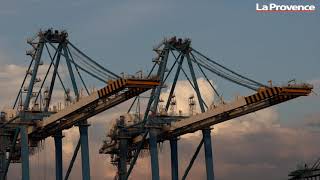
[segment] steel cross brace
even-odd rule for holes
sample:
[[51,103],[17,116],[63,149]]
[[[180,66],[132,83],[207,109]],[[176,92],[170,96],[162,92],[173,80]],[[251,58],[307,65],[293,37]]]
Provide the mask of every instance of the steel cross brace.
[[183,174],[182,180],[185,180],[190,170],[193,165],[194,162],[197,157],[204,142],[204,140],[202,139],[197,148],[187,168],[185,171],[184,176]]
[[14,152],[15,146],[16,148],[16,143],[18,136],[20,132],[20,128],[16,128],[14,136],[11,147],[10,146],[10,151],[8,159],[5,165],[4,174],[3,172],[3,177],[1,177],[1,180],[5,180],[6,178],[7,173],[9,168],[12,157],[12,155]]
[[75,161],[79,150],[80,148],[80,138],[75,149],[71,160],[66,173],[64,180],[68,180],[69,177]]

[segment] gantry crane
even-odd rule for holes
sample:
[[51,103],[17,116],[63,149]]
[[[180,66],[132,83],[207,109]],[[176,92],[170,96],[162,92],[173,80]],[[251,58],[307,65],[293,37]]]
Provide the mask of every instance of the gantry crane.
[[[214,179],[212,148],[211,144],[210,127],[216,124],[238,117],[302,96],[306,96],[311,93],[313,86],[309,84],[304,84],[290,83],[283,86],[279,86],[265,85],[256,81],[239,74],[232,70],[225,67],[200,53],[200,52],[192,48],[190,39],[177,39],[174,37],[163,40],[154,50],[158,56],[154,59],[155,65],[158,65],[157,75],[160,79],[160,85],[153,88],[151,92],[150,98],[143,117],[141,118],[136,115],[129,115],[121,116],[115,125],[107,134],[108,139],[104,143],[100,149],[100,153],[105,154],[110,154],[112,163],[118,167],[116,178],[121,180],[128,179],[138,157],[139,153],[142,149],[146,149],[150,151],[152,172],[152,179],[157,180],[160,178],[159,173],[159,168],[157,143],[165,141],[170,141],[171,153],[171,158],[172,180],[179,180],[178,165],[178,155],[177,142],[179,136],[197,131],[202,129],[203,137],[196,151],[184,173],[182,179],[186,178],[193,163],[199,152],[202,145],[204,145],[207,177],[208,180]],[[220,103],[209,106],[203,99],[197,80],[197,73],[195,67],[199,68],[199,72],[206,80],[219,100],[223,99],[206,74],[205,70],[214,74],[222,78],[247,88],[254,90],[254,94],[247,96],[240,96],[230,102],[220,101]],[[192,113],[188,115],[182,114],[170,115],[168,111],[171,103],[176,94],[180,93],[175,90],[181,70],[195,92],[201,112],[196,114]],[[175,67],[177,72],[173,75],[173,83],[169,88],[165,88],[166,81]],[[159,100],[164,89],[169,93],[167,101]],[[187,61],[186,66],[192,77],[189,77],[183,63]],[[160,107],[161,111],[157,111],[160,103],[166,103],[164,108]],[[170,53],[173,57],[173,61],[170,66]],[[192,107],[196,102],[192,101]]]
[[[0,155],[1,165],[1,179],[5,179],[11,161],[12,162],[22,162],[22,179],[27,180],[30,178],[29,171],[29,158],[30,148],[36,148],[40,141],[52,136],[55,140],[56,170],[56,179],[62,180],[63,176],[62,167],[62,130],[68,129],[74,126],[79,126],[80,134],[80,139],[77,146],[77,152],[81,145],[82,165],[82,173],[83,179],[90,180],[90,175],[88,137],[88,126],[87,119],[93,116],[117,105],[158,85],[160,80],[155,76],[133,76],[121,77],[103,67],[86,55],[68,40],[68,35],[66,31],[61,31],[49,29],[45,31],[41,31],[34,37],[27,42],[32,46],[32,50],[26,52],[32,58],[19,92],[12,109],[2,112],[0,124],[1,151]],[[89,91],[85,83],[85,78],[81,74],[83,72],[106,85],[103,89]],[[64,91],[65,99],[65,107],[52,105],[54,90]],[[73,98],[65,82],[67,80],[58,72],[66,68],[71,81],[70,83],[74,91],[74,96]],[[50,58],[49,65],[44,67],[46,73],[43,79],[40,78],[41,74],[39,70],[44,63],[44,58]],[[79,83],[76,82],[81,82],[88,95],[84,97],[80,95]],[[64,178],[67,179],[75,159],[74,157]],[[60,89],[55,87],[57,76],[60,82]],[[62,56],[65,60],[65,66],[62,65]],[[79,75],[77,80],[75,74]]]
[[[301,96],[309,95],[313,87],[308,84],[291,84],[279,87],[273,87],[265,85],[241,75],[213,61],[191,47],[191,39],[184,40],[175,38],[165,39],[153,49],[158,55],[153,60],[154,64],[148,76],[120,76],[105,68],[89,57],[68,40],[68,32],[49,29],[41,32],[27,41],[33,48],[26,54],[31,56],[31,61],[12,109],[2,112],[0,124],[0,156],[1,178],[5,180],[10,162],[22,162],[22,180],[30,180],[29,167],[29,155],[39,144],[43,140],[49,137],[54,137],[55,149],[56,180],[68,179],[78,152],[81,147],[82,173],[82,179],[90,180],[90,174],[88,138],[88,124],[87,119],[134,97],[134,101],[128,112],[139,100],[139,95],[150,90],[150,96],[144,114],[138,114],[136,121],[129,125],[127,120],[122,116],[110,135],[111,142],[105,142],[99,153],[108,153],[113,156],[112,161],[118,166],[118,178],[127,180],[142,148],[150,150],[153,180],[159,179],[159,172],[157,143],[169,140],[171,148],[172,179],[178,179],[178,173],[177,142],[180,135],[202,130],[203,137],[183,177],[185,179],[203,143],[205,150],[207,179],[214,179],[212,147],[211,146],[210,126],[261,109]],[[204,72],[208,71],[232,82],[255,91],[252,96],[240,97],[229,103],[222,101],[221,104],[210,106],[205,103],[201,95],[194,66],[198,67],[199,71],[211,86],[216,96],[223,99]],[[171,114],[167,112],[170,106],[176,105],[175,94],[175,88],[181,71],[195,91],[201,113],[194,113],[190,115],[180,114],[174,115],[174,107]],[[67,171],[64,177],[62,170],[62,131],[75,126],[79,127],[80,137]],[[176,66],[176,70],[168,98],[162,112],[158,112],[161,93],[169,76]],[[102,89],[89,91],[85,82],[91,79],[104,85]],[[65,105],[55,105],[54,93],[63,92]],[[191,75],[191,80],[185,70],[183,62],[187,62],[187,67]],[[171,53],[174,59],[170,68],[169,54]],[[49,59],[49,64],[43,67],[44,61]],[[87,95],[82,95],[82,88],[86,91]],[[61,84],[55,83],[57,78]],[[131,163],[127,171],[127,163]],[[40,68],[46,73],[41,73]]]

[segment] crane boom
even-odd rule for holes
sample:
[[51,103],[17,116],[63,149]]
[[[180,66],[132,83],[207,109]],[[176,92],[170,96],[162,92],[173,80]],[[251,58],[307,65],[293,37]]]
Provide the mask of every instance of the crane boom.
[[146,79],[138,78],[121,78],[114,81],[110,81],[107,86],[99,90],[92,93],[88,96],[81,99],[75,103],[68,106],[64,109],[42,120],[37,122],[35,126],[29,126],[28,133],[35,139],[42,139],[52,135],[59,130],[67,129],[70,128],[80,121],[87,119],[95,115],[113,107],[125,101],[150,89],[155,86],[159,85],[159,80],[155,77]]
[[[312,85],[306,84],[294,84],[296,85],[291,85],[280,87],[264,88],[266,87],[261,88],[255,93],[253,95],[242,97],[237,97],[237,99],[231,102],[227,103],[223,103],[217,106],[207,110],[206,112],[193,115],[193,116],[188,117],[172,118],[172,123],[168,125],[163,126],[159,133],[158,141],[162,141],[167,140],[173,137],[177,137],[185,134],[192,133],[198,130],[229,120],[266,108],[301,96],[306,96],[310,94],[313,88]],[[100,150],[100,153],[113,153],[118,146],[117,144],[113,144],[109,146],[105,143]],[[135,144],[140,142],[142,138],[142,134],[132,138],[132,142]],[[157,117],[160,119],[166,117]]]
[[300,96],[306,96],[310,94],[312,89],[312,86],[305,84],[300,85],[280,87],[265,88],[258,90],[258,92],[252,95],[244,97],[239,97],[235,100],[229,103],[222,104],[209,110],[204,113],[198,114],[182,120],[172,123],[165,136],[177,136],[193,132],[234,118],[269,107],[273,105],[277,104],[296,98]]

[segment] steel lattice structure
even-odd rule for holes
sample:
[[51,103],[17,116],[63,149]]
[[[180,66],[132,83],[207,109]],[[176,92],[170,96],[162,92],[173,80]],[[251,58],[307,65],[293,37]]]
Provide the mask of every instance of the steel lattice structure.
[[[211,126],[282,102],[311,93],[312,86],[307,84],[297,85],[290,85],[283,87],[272,87],[263,84],[239,74],[228,68],[205,56],[191,46],[191,40],[173,37],[168,39],[164,39],[159,45],[153,48],[157,55],[153,60],[154,65],[150,74],[155,71],[160,80],[160,85],[153,88],[150,94],[150,98],[142,118],[136,116],[133,124],[125,123],[125,117],[120,117],[114,129],[109,132],[108,137],[110,141],[104,143],[99,153],[111,154],[112,161],[118,168],[117,178],[123,180],[128,178],[135,164],[139,154],[142,149],[150,150],[152,173],[152,179],[156,180],[160,179],[159,171],[158,152],[157,144],[166,140],[170,141],[172,178],[174,180],[179,180],[178,166],[179,162],[178,155],[177,143],[179,136],[201,130],[203,136],[193,156],[182,177],[185,180],[202,146],[204,146],[206,171],[207,180],[215,179],[213,168],[213,161],[211,133]],[[216,96],[221,101],[221,97],[207,75],[208,73],[212,73],[217,76],[249,89],[257,91],[256,94],[246,97],[240,97],[232,102],[228,103],[222,101],[218,104],[208,105],[203,99],[197,80],[200,77],[204,77],[212,89]],[[200,114],[179,115],[170,115],[169,108],[175,100],[175,90],[181,71],[195,92],[201,112]],[[160,98],[162,90],[166,88],[165,84],[171,74],[174,78],[169,90],[168,100],[164,101]],[[160,102],[165,102],[164,107],[159,106]],[[129,168],[127,171],[127,164],[129,164]]]
[[[207,180],[215,179],[213,168],[213,159],[211,139],[211,126],[264,108],[302,96],[309,95],[313,87],[309,84],[289,84],[285,86],[277,87],[263,84],[239,74],[207,57],[192,47],[190,39],[179,39],[175,37],[163,40],[158,46],[154,47],[157,57],[153,59],[154,64],[148,76],[139,75],[135,76],[120,76],[105,68],[89,57],[68,40],[68,32],[49,29],[41,32],[27,42],[34,48],[26,53],[32,58],[12,109],[1,113],[0,130],[0,156],[1,178],[5,179],[11,162],[22,162],[22,180],[30,180],[29,167],[29,156],[42,140],[52,136],[55,143],[56,180],[68,179],[79,150],[81,148],[82,176],[83,180],[90,180],[90,174],[88,136],[88,124],[87,119],[128,100],[135,98],[127,113],[135,106],[139,112],[133,123],[129,124],[125,117],[120,117],[114,128],[108,135],[110,141],[105,141],[99,152],[103,154],[111,154],[112,163],[118,167],[118,172],[116,178],[123,180],[129,178],[141,150],[146,149],[150,152],[152,172],[152,180],[160,180],[158,153],[158,143],[170,140],[172,177],[173,180],[179,179],[178,165],[179,165],[177,144],[179,136],[201,130],[203,137],[181,179],[186,178],[202,146],[204,145]],[[191,109],[196,103],[200,106],[200,113],[180,114],[174,114],[176,102],[175,95],[175,88],[182,73],[196,93],[197,103],[191,96],[189,100]],[[208,73],[255,91],[252,96],[242,96],[230,102],[223,101],[221,95],[209,79]],[[79,127],[80,137],[67,171],[63,176],[62,162],[63,158],[62,149],[63,130],[68,129],[75,126]],[[220,103],[209,105],[204,101],[197,80],[198,76],[205,78]],[[142,115],[140,113],[141,109],[139,105],[141,93],[150,93],[147,104]],[[169,89],[169,95],[166,101],[161,101],[161,94],[166,86],[172,74],[173,82]],[[102,89],[89,91],[86,84],[87,81],[104,83]],[[65,104],[56,106],[54,93],[63,92]],[[160,102],[165,102],[165,105],[160,107]],[[83,94],[81,89],[84,89],[87,95]],[[46,59],[49,63],[44,65]],[[38,78],[42,75],[43,79]]]

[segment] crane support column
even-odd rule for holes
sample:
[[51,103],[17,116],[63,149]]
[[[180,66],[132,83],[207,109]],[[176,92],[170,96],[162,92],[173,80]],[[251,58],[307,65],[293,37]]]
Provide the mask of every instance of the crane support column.
[[207,180],[214,180],[213,161],[212,149],[211,138],[211,130],[208,128],[202,130],[204,142],[204,146],[205,156],[206,166]]
[[150,136],[149,140],[150,148],[151,161],[152,175],[152,180],[158,180],[160,179],[159,172],[159,164],[158,157],[157,140],[157,130],[155,128],[151,128],[150,131]]
[[179,178],[179,173],[178,162],[178,158],[177,137],[173,137],[175,138],[170,139],[171,158],[171,172],[172,180],[178,180]]
[[88,125],[87,121],[85,121],[79,125],[80,136],[81,150],[82,169],[82,179],[85,180],[90,180],[90,168],[89,155],[88,138]]
[[25,126],[21,126],[20,128],[21,138],[21,151],[22,169],[22,180],[28,180],[30,179],[29,170],[29,154],[28,139],[27,128]]
[[[213,164],[212,153],[211,138],[210,133],[211,133],[210,129],[204,129],[202,130],[204,142],[205,156],[206,168],[207,176],[207,180],[214,180]],[[195,74],[190,56],[189,54],[186,54],[187,59],[190,70],[190,71],[194,85],[194,89],[196,92],[201,110],[202,114],[203,113],[205,112],[204,103],[203,99],[202,99],[200,91]]]
[[63,166],[62,149],[62,137],[63,139],[62,131],[60,131],[55,134],[57,135],[54,135],[55,149],[55,162],[56,180],[62,180],[63,178]]
[[119,166],[118,164],[119,168],[119,178],[120,176],[119,180],[126,180],[127,174],[127,147],[128,149],[127,144],[127,139],[124,137],[119,137],[121,138],[120,141],[120,153]]
[[120,117],[120,123],[121,129],[119,135],[120,141],[119,145],[120,149],[119,164],[118,163],[119,180],[126,180],[127,174],[127,148],[128,148],[127,144],[127,140],[126,133],[124,131],[124,121],[123,117]]
[[6,178],[5,179],[6,175],[5,173],[6,161],[6,146],[8,143],[5,130],[1,130],[0,133],[0,176],[1,180],[5,180]]

